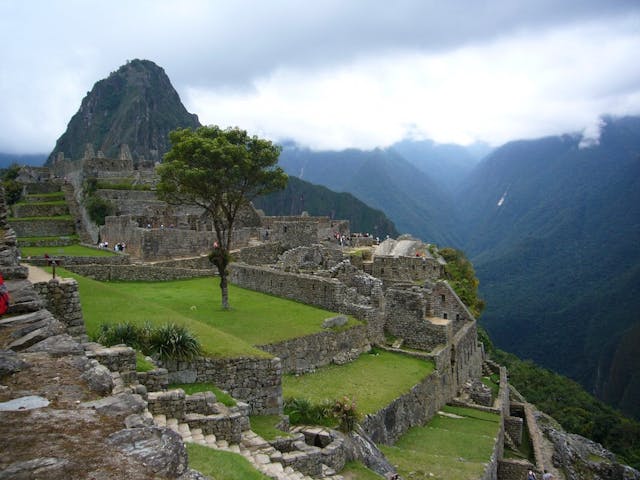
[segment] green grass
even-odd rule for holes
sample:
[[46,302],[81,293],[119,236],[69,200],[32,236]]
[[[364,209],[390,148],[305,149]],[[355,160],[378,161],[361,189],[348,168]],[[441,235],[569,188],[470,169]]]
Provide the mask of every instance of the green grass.
[[61,240],[59,239],[79,240],[79,235],[72,235],[50,236],[20,237],[17,241],[26,241],[33,242],[38,241]]
[[483,384],[491,389],[492,397],[494,401],[498,395],[499,391],[499,383],[500,379],[498,374],[493,374],[489,377],[482,377],[481,381]]
[[[121,323],[130,322],[142,326],[146,320],[156,325],[172,322],[184,325],[197,336],[209,356],[227,357],[248,356],[267,358],[271,356],[252,345],[276,342],[322,331],[321,324],[328,317],[336,315],[332,312],[229,285],[229,296],[232,309],[227,311],[221,308],[219,280],[212,277],[166,282],[100,282],[79,276],[60,268],[57,274],[77,279],[80,287],[80,295],[85,321],[89,335],[97,333],[101,323]],[[350,319],[350,325],[358,324],[357,320]]]
[[57,191],[59,192],[46,193],[32,194],[28,194],[27,193],[26,198],[56,198],[60,197],[63,198],[65,197],[65,193],[61,191]]
[[380,480],[384,478],[369,469],[361,463],[356,461],[346,462],[344,469],[340,473],[345,479],[350,480]]
[[168,389],[177,389],[179,388],[184,390],[186,394],[191,395],[195,393],[210,391],[214,393],[218,402],[220,402],[227,406],[231,407],[236,405],[236,401],[229,394],[224,392],[211,383],[192,383],[188,384],[170,384]]
[[146,361],[145,355],[138,351],[136,353],[136,372],[146,372],[156,369],[155,365],[147,360]]
[[46,254],[57,256],[78,256],[101,257],[112,256],[116,255],[114,252],[106,249],[96,249],[88,247],[82,245],[74,244],[75,245],[48,247],[47,246],[39,247],[21,247],[20,249],[23,258],[32,257],[40,257]]
[[305,398],[314,403],[341,398],[346,395],[357,402],[357,411],[362,415],[376,412],[401,395],[408,392],[412,387],[433,372],[433,363],[404,355],[382,351],[374,355],[364,353],[356,361],[341,366],[335,365],[326,366],[313,373],[298,376],[292,375],[283,375],[283,397],[288,398]]
[[270,480],[269,478],[258,471],[250,464],[248,460],[238,454],[213,449],[197,444],[187,442],[186,446],[188,454],[190,467],[197,470],[206,475],[217,480]]
[[255,415],[250,417],[251,430],[258,434],[264,439],[268,441],[280,437],[288,437],[290,434],[276,428],[276,425],[281,421],[281,417],[277,415]]
[[32,202],[19,202],[14,205],[20,205],[20,206],[24,205],[41,206],[51,206],[66,205],[66,201],[64,199],[60,200],[53,200]]
[[68,220],[72,220],[72,215],[59,215],[61,216],[39,217],[19,217],[21,218],[12,217],[7,220],[10,222],[20,222],[43,221],[51,221]]
[[487,461],[491,456],[500,425],[499,415],[467,408],[446,406],[441,410],[463,418],[454,418],[437,415],[425,426],[412,428],[396,442],[395,446],[380,446],[387,459],[398,469],[401,476],[418,480],[426,479],[439,480],[471,480],[481,477]]

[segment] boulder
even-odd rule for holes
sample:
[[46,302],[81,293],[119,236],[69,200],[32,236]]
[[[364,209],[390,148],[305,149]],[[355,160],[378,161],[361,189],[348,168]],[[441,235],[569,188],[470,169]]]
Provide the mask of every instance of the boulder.
[[107,441],[123,452],[137,459],[140,463],[144,464],[153,475],[169,478],[175,478],[187,472],[187,454],[186,449],[179,434],[167,428],[155,427],[142,427],[144,428],[124,429],[109,436]]

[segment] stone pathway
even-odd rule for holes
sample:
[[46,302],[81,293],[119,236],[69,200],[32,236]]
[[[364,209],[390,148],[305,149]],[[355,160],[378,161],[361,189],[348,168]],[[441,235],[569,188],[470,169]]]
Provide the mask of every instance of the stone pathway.
[[[297,471],[290,467],[285,467],[277,460],[282,458],[282,454],[254,432],[250,430],[242,433],[242,438],[240,444],[230,444],[224,440],[217,440],[215,435],[203,435],[202,429],[191,429],[187,423],[180,423],[174,418],[167,419],[165,415],[157,415],[153,417],[155,425],[169,428],[180,434],[184,442],[193,442],[211,448],[236,453],[245,457],[255,468],[268,477],[278,480],[315,480],[314,478]],[[344,480],[342,476],[337,474],[328,468],[323,468],[324,472],[322,478],[326,480]]]

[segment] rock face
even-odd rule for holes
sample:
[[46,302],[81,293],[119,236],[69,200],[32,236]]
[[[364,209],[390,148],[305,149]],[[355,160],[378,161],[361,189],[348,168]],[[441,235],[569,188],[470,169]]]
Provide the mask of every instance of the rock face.
[[182,104],[178,95],[163,69],[149,60],[132,60],[105,79],[98,81],[82,101],[79,111],[71,118],[66,131],[58,140],[46,163],[49,166],[61,152],[65,157],[74,160],[82,158],[88,143],[96,150],[108,157],[117,158],[122,144],[128,144],[135,165],[145,159],[153,162],[160,161],[169,147],[168,132],[179,127],[196,127],[200,126],[197,116],[188,112]]

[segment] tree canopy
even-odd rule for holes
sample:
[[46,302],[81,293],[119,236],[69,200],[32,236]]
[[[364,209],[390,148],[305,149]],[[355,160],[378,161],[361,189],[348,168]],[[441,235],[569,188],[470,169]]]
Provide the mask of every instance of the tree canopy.
[[209,257],[220,272],[223,308],[228,309],[227,275],[232,239],[232,232],[238,212],[257,196],[270,193],[286,187],[287,176],[277,164],[281,148],[268,140],[248,135],[246,131],[238,128],[221,129],[217,126],[208,126],[195,129],[178,129],[169,133],[171,148],[165,155],[163,164],[158,168],[160,179],[158,186],[159,197],[172,204],[194,205],[202,208],[212,221],[217,240]]

